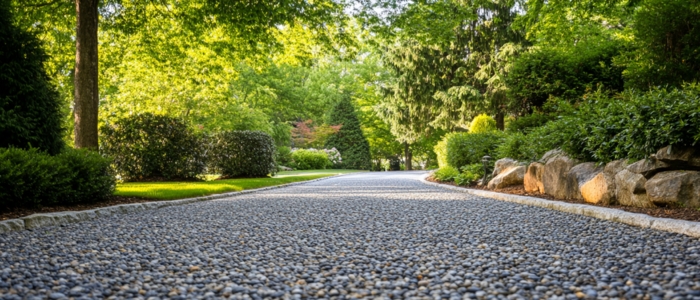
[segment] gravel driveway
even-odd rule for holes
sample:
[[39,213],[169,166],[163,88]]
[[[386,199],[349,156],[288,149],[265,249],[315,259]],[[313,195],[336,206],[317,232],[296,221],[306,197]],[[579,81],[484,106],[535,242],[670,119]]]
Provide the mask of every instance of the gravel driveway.
[[383,298],[387,299],[426,298],[462,299],[467,298],[527,298],[568,299],[589,298],[700,299],[700,240],[680,235],[633,227],[587,217],[471,196],[422,184],[419,171],[356,174],[226,199],[105,218],[62,227],[0,234],[0,294],[2,299],[39,298],[222,298],[227,297],[251,299],[274,298]]

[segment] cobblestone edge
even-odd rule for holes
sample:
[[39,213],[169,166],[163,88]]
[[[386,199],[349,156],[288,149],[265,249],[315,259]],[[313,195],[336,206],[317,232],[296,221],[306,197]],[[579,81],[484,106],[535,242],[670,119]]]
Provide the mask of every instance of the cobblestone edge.
[[582,215],[644,228],[682,234],[697,238],[700,238],[700,222],[654,217],[645,214],[633,213],[617,209],[607,208],[581,204],[575,204],[526,196],[515,195],[483,190],[471,189],[449,185],[430,182],[425,179],[433,173],[429,173],[421,177],[421,182],[426,184],[460,192],[464,192],[472,195],[532,206],[541,207],[569,213]]
[[263,191],[310,183],[346,175],[348,174],[341,174],[321,178],[279,185],[233,192],[190,198],[174,200],[165,200],[131,204],[126,204],[97,208],[92,210],[76,211],[70,211],[50,213],[39,213],[15,219],[0,221],[0,233],[25,230],[30,230],[42,227],[62,225],[72,223],[90,220],[106,216],[131,213],[162,208],[164,207],[184,205],[199,202],[226,198]]

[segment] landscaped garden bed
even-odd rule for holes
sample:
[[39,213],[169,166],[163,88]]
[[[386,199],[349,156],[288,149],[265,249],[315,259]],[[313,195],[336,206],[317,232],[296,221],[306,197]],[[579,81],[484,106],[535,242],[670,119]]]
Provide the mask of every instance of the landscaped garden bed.
[[[537,192],[527,192],[522,184],[498,189],[492,191],[503,193],[524,196],[534,197],[548,200],[587,205],[618,209],[623,210],[628,212],[645,214],[653,217],[679,219],[679,220],[700,221],[700,210],[694,208],[682,207],[653,207],[649,208],[625,206],[621,205],[609,205],[588,203],[583,200],[571,199],[558,199],[550,195]],[[425,179],[431,182],[461,187],[470,189],[491,190],[486,187],[475,184],[464,186],[457,185],[454,181],[440,181],[431,176]]]

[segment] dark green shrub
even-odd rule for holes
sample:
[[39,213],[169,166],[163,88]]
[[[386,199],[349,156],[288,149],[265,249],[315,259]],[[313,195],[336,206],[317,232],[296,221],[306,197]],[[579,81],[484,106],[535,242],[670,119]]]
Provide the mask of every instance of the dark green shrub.
[[36,149],[0,148],[0,206],[5,208],[24,207],[34,207],[42,205],[59,205],[96,202],[104,200],[111,195],[115,185],[115,180],[110,171],[110,160],[105,158],[94,152],[85,150],[66,149],[54,157]]
[[543,126],[548,122],[554,120],[556,117],[550,114],[546,114],[542,112],[536,111],[531,114],[519,117],[511,121],[506,128],[506,132],[513,133],[526,133],[534,128]]
[[282,146],[281,147],[277,147],[276,158],[276,160],[275,158],[277,164],[283,166],[289,166],[292,161],[292,152],[290,147]]
[[371,160],[369,144],[362,131],[354,108],[349,98],[345,96],[333,109],[330,116],[330,125],[342,125],[339,131],[329,137],[325,145],[326,149],[336,148],[340,153],[342,157],[342,167],[349,169],[357,169],[368,170],[371,164]]
[[43,64],[47,57],[41,47],[40,41],[32,34],[24,31],[13,24],[9,9],[11,5],[6,1],[0,1],[0,147],[38,148],[51,154],[58,154],[64,146],[62,139],[63,132],[60,108],[61,104],[57,93],[51,85],[50,80],[44,69]]
[[205,169],[205,144],[201,137],[197,136],[183,121],[177,118],[147,113],[133,116],[116,121],[101,128],[100,151],[104,154],[113,158],[113,164],[118,175],[125,181],[158,180],[195,180]]
[[593,94],[589,101],[582,104],[574,115],[557,120],[550,125],[553,137],[562,142],[562,149],[573,156],[584,160],[604,162],[623,158],[636,159],[645,158],[667,145],[697,147],[700,137],[700,84],[687,85],[682,89],[653,89],[649,92],[627,91],[616,97],[610,97],[602,93]]
[[301,149],[292,152],[293,168],[300,170],[304,170],[325,169],[330,167],[334,164],[329,160],[328,155],[325,151],[319,150]]
[[212,145],[209,157],[210,163],[212,167],[211,171],[220,173],[223,178],[240,177],[265,177],[269,174],[274,174],[276,170],[275,156],[276,150],[274,139],[266,133],[259,131],[227,131],[215,134],[212,138]]
[[457,133],[450,135],[447,141],[447,163],[454,168],[460,168],[465,165],[480,163],[483,156],[488,155],[494,157],[496,156],[496,148],[503,142],[504,136],[503,132],[495,131],[496,132],[473,133]]
[[389,159],[389,171],[397,171],[401,170],[401,160],[397,157],[392,157],[390,158]]
[[433,177],[439,181],[450,181],[454,180],[455,177],[459,175],[459,171],[455,168],[450,166],[446,166],[437,170],[434,174]]

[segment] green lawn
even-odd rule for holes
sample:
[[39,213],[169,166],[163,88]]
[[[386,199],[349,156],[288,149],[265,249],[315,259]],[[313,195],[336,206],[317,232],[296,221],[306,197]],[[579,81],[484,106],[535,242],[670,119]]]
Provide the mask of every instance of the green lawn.
[[258,188],[315,179],[340,174],[359,172],[355,170],[309,170],[307,171],[290,171],[280,172],[277,176],[270,178],[251,178],[218,180],[195,182],[134,182],[118,184],[114,194],[118,196],[152,198],[150,199],[169,200],[186,198]]

